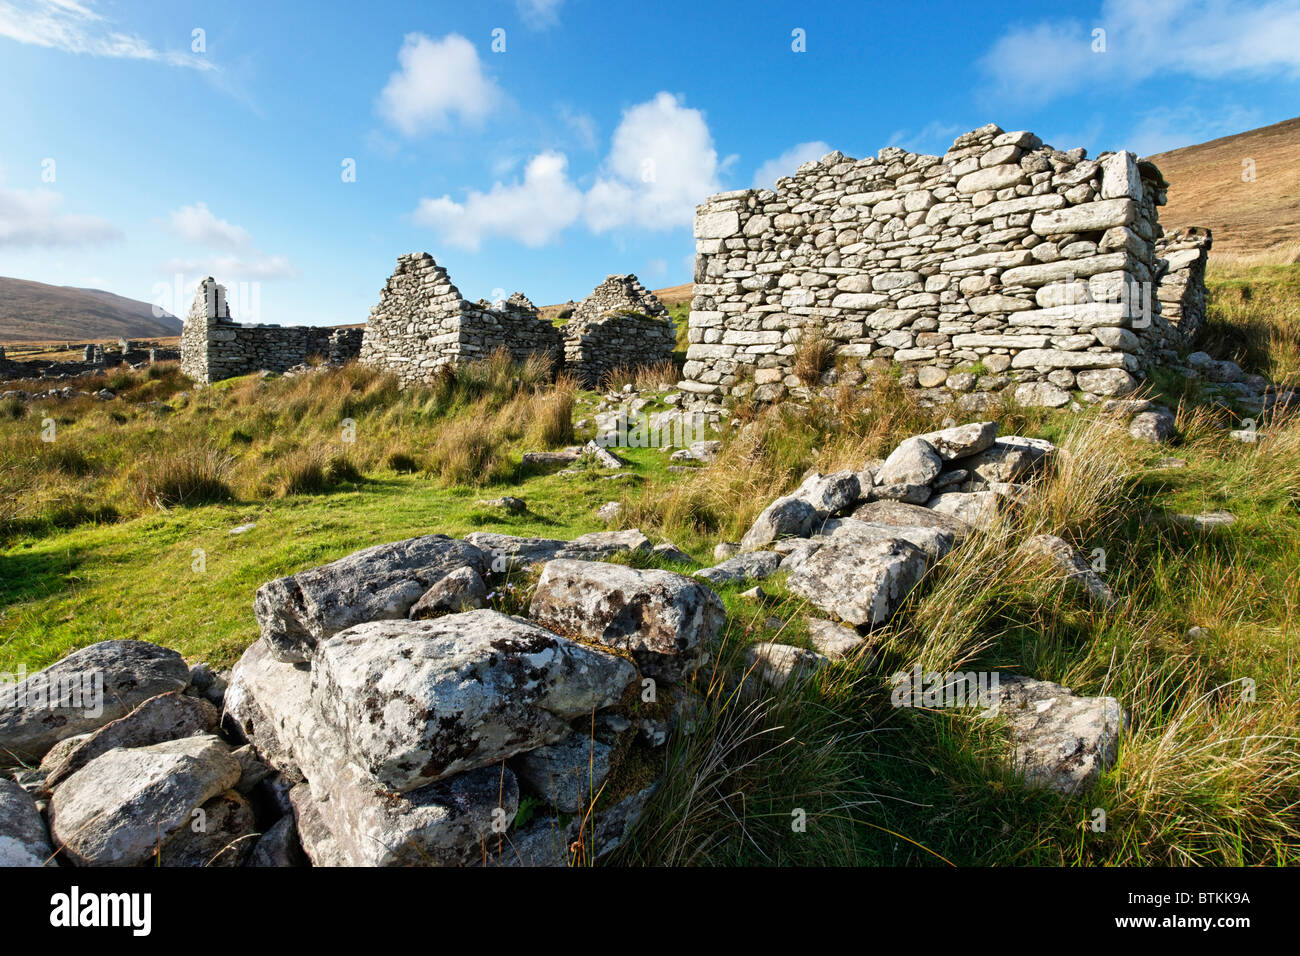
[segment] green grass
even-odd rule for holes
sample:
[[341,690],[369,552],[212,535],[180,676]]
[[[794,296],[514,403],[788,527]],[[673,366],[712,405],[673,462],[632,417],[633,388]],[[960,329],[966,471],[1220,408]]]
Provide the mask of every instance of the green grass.
[[[1169,382],[1183,438],[1173,447],[1142,446],[1106,417],[1002,407],[991,413],[1008,433],[1046,436],[1074,450],[1021,516],[995,535],[977,536],[934,569],[891,625],[877,633],[878,658],[838,664],[759,701],[739,694],[735,677],[745,647],[756,639],[806,643],[808,606],[771,578],[765,605],[740,597],[743,585],[719,589],[729,614],[726,633],[693,688],[709,702],[698,731],[621,768],[606,793],[625,793],[662,772],[663,783],[642,826],[610,862],[654,864],[1111,865],[1275,865],[1300,863],[1300,680],[1294,655],[1300,604],[1300,423],[1275,419],[1255,446],[1234,442],[1219,428],[1229,416]],[[146,638],[225,667],[257,636],[251,597],[261,582],[382,542],[433,532],[458,535],[477,529],[566,538],[603,527],[592,512],[609,499],[624,501],[627,525],[676,543],[703,564],[718,540],[736,540],[767,501],[793,487],[810,466],[827,472],[883,455],[901,438],[939,426],[947,411],[918,408],[889,374],[796,412],[739,406],[719,461],[695,475],[668,472],[668,456],[658,449],[624,449],[632,479],[564,478],[519,467],[520,451],[585,440],[592,426],[565,436],[555,416],[591,419],[600,395],[550,386],[499,360],[428,389],[399,393],[381,378],[350,368],[301,379],[236,379],[180,399],[174,373],[122,380],[124,400],[105,404],[84,400],[0,413],[0,629],[0,671],[43,666],[88,643],[115,637]],[[1131,717],[1117,763],[1089,793],[1070,797],[1029,789],[1008,770],[1002,730],[967,711],[896,710],[888,704],[889,675],[920,662],[932,670],[999,670],[1059,681],[1084,694],[1115,694]],[[1300,368],[1300,342],[1291,335],[1300,292],[1295,269],[1216,281],[1207,342],[1239,343],[1233,354],[1248,370]],[[1018,538],[1044,530],[1106,553],[1106,579],[1121,598],[1113,610],[1094,609],[1011,556]],[[149,501],[150,448],[197,455],[213,447],[231,459],[220,476],[230,494]],[[1190,533],[1175,513],[1230,510],[1238,522],[1210,535]],[[297,455],[322,467],[322,483],[286,483],[284,463]],[[529,512],[511,518],[477,503],[507,493],[527,500]],[[61,438],[49,448],[33,436],[45,416],[55,416]],[[140,393],[172,402],[172,415],[131,404]],[[356,441],[344,447],[336,437],[344,417],[356,420]],[[526,607],[526,578],[502,607]],[[1156,470],[1156,459],[1185,458],[1186,469]],[[1097,807],[1109,817],[1104,834],[1088,826]],[[1246,680],[1254,681],[1254,701],[1241,699]]]

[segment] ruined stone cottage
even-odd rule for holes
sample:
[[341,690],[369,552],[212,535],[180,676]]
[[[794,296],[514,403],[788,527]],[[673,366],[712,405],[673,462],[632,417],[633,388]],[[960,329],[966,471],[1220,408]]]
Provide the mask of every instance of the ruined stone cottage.
[[[720,409],[725,398],[747,396],[767,401],[835,381],[861,381],[871,367],[899,366],[904,383],[975,410],[993,393],[1010,388],[1023,403],[1064,406],[1076,390],[1092,399],[1127,393],[1198,325],[1204,308],[1203,273],[1209,234],[1162,247],[1158,213],[1167,185],[1156,167],[1124,151],[1088,160],[1083,149],[1059,152],[1028,132],[1005,132],[991,124],[959,137],[941,158],[890,147],[862,160],[834,152],[778,181],[775,189],[748,189],[712,196],[697,208],[695,285],[682,387],[694,408]],[[814,381],[795,373],[800,349],[816,342],[835,359]]]

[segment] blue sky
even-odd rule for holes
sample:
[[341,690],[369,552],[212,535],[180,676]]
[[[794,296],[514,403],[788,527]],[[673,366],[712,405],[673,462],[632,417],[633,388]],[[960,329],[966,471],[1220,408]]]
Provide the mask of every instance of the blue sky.
[[99,288],[184,311],[194,282],[210,273],[231,286],[236,319],[294,324],[363,322],[399,253],[427,249],[470,299],[522,290],[540,305],[583,296],[608,273],[634,271],[652,288],[690,281],[692,207],[711,192],[768,182],[832,148],[860,157],[889,144],[941,154],[957,134],[989,122],[1034,131],[1058,148],[1129,149],[1146,154],[1268,124],[1300,114],[1300,0],[1037,3],[641,2],[610,0],[477,0],[471,3],[113,2],[106,0],[0,0],[0,275]]

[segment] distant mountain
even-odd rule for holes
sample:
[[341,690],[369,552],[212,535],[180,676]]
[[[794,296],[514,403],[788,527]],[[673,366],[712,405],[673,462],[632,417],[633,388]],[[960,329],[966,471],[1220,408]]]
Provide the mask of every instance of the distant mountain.
[[27,280],[0,277],[0,343],[71,341],[110,341],[119,338],[159,338],[179,335],[182,325],[180,320],[169,314],[155,318],[153,305],[100,290],[51,285]]
[[1300,117],[1265,127],[1148,157],[1169,181],[1168,205],[1160,211],[1160,221],[1167,233],[1181,226],[1205,226],[1213,231],[1212,261],[1218,253],[1263,255],[1271,252],[1294,256],[1300,242]]

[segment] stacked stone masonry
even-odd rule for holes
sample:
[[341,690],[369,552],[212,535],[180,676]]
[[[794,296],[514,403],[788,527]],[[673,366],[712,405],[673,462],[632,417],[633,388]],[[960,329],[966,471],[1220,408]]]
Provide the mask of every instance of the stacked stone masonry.
[[181,337],[181,371],[198,383],[208,383],[259,370],[282,372],[314,358],[340,363],[356,358],[361,346],[361,329],[334,329],[323,327],[292,327],[238,324],[230,316],[225,290],[210,276],[199,284],[194,302],[185,320]]
[[1171,324],[1177,327],[1182,337],[1190,342],[1200,330],[1205,320],[1207,300],[1205,274],[1212,237],[1210,230],[1202,227],[1190,227],[1162,237],[1156,241],[1156,251],[1161,271],[1157,292],[1162,314]]
[[597,387],[616,369],[658,365],[671,361],[677,334],[668,311],[654,295],[644,288],[635,275],[611,275],[574,309],[568,322],[563,328],[565,368],[587,387]]
[[402,255],[369,317],[360,352],[361,362],[393,371],[404,385],[428,382],[439,367],[483,358],[503,346],[519,361],[535,353],[557,362],[563,350],[559,331],[550,323],[539,318],[536,307],[518,291],[496,307],[484,300],[474,303],[465,300],[448,275],[427,252]]
[[[1081,148],[1061,153],[1028,132],[1005,132],[991,124],[959,137],[943,157],[913,154],[891,146],[861,161],[833,152],[778,181],[775,190],[745,190],[714,195],[697,208],[695,285],[682,387],[692,407],[719,410],[729,396],[771,401],[837,381],[860,382],[871,368],[901,364],[904,384],[920,388],[934,401],[956,401],[964,408],[984,407],[993,393],[1010,387],[1025,401],[1063,405],[1075,390],[1089,398],[1126,393],[1185,340],[1182,331],[1160,314],[1157,206],[1164,204],[1166,184],[1158,169],[1125,151],[1088,159]],[[801,341],[813,336],[830,342],[837,363],[816,382],[804,382],[794,373]]]

